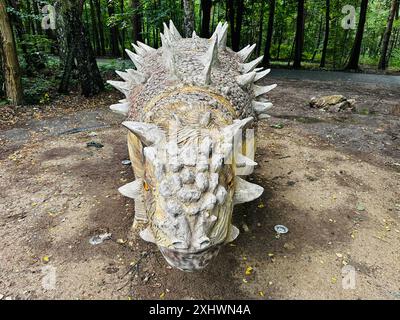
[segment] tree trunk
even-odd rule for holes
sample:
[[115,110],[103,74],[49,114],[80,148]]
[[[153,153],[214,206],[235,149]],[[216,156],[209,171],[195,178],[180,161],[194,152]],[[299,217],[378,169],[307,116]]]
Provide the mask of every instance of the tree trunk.
[[326,0],[326,9],[325,28],[325,33],[323,47],[321,60],[320,65],[321,68],[324,68],[326,63],[326,57],[328,44],[329,40],[330,24],[330,0]]
[[388,57],[389,57],[388,53],[388,49],[392,32],[393,27],[393,23],[396,11],[398,4],[398,0],[392,0],[391,5],[390,11],[389,15],[388,20],[384,34],[381,47],[381,54],[379,63],[378,68],[382,70],[386,69],[388,65]]
[[132,33],[133,41],[135,44],[138,40],[139,41],[143,42],[141,26],[142,22],[141,23],[142,18],[141,13],[141,7],[140,0],[131,0],[131,6],[133,11],[132,20]]
[[361,50],[361,46],[363,38],[365,24],[368,5],[368,0],[362,0],[361,5],[360,15],[356,36],[347,66],[346,65],[345,70],[359,70],[359,59]]
[[184,31],[185,37],[191,37],[193,33],[194,29],[194,1],[192,0],[183,0],[184,10]]
[[267,36],[264,53],[263,64],[268,67],[270,66],[271,52],[270,54],[271,48],[273,32],[274,20],[275,13],[276,1],[275,0],[271,0],[269,3],[269,14],[268,25]]
[[94,0],[97,18],[97,21],[99,33],[100,43],[101,51],[101,55],[103,55],[103,57],[106,53],[105,44],[105,40],[103,22],[101,8],[100,4],[100,0]]
[[295,47],[293,68],[298,69],[302,68],[301,67],[302,56],[304,43],[304,6],[305,0],[298,0],[298,6],[297,21],[296,26]]
[[10,19],[6,11],[6,5],[5,0],[0,0],[0,41],[2,49],[4,72],[6,95],[12,105],[18,105],[22,104],[23,100],[23,93],[21,79],[20,68],[18,59],[17,54],[15,41],[11,26]]
[[258,33],[257,48],[257,56],[259,56],[261,51],[262,41],[263,32],[264,16],[264,12],[265,2],[263,1],[261,5],[261,9],[258,29],[259,35]]
[[99,36],[95,8],[93,1],[94,0],[90,0],[90,8],[91,16],[92,30],[94,41],[96,53],[98,56],[101,55],[101,49]]
[[62,0],[60,4],[64,23],[63,30],[65,34],[65,39],[67,46],[67,50],[65,57],[63,74],[59,89],[60,93],[68,93],[70,79],[75,66],[78,72],[78,77],[82,93],[86,97],[92,96],[98,93],[104,89],[104,84],[100,74],[92,48],[82,21],[83,0]]
[[[110,33],[111,49],[112,55],[117,58],[120,54],[119,47],[119,43],[118,38],[119,40],[119,34],[118,27],[114,26],[110,27]],[[108,14],[110,18],[115,14],[115,9],[113,0],[107,0],[108,2],[107,6],[108,8]]]
[[210,26],[211,14],[212,4],[212,0],[201,0],[202,18],[201,28],[201,32],[200,36],[204,38],[209,38],[210,36]]
[[323,19],[322,16],[320,20],[319,27],[318,36],[315,49],[312,57],[311,62],[314,62],[316,54],[317,54],[320,48],[320,46],[322,35],[322,31]]

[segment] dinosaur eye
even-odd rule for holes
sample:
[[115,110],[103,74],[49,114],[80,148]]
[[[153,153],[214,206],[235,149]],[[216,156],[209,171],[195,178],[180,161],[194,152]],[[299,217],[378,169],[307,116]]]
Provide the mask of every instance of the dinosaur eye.
[[143,183],[143,186],[145,191],[149,191],[149,186],[145,180]]

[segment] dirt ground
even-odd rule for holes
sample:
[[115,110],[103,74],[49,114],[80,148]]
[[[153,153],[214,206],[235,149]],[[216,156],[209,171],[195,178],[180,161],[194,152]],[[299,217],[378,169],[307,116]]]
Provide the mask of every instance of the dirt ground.
[[[128,157],[125,130],[120,127],[121,118],[109,112],[106,105],[116,100],[115,95],[103,98],[96,108],[63,115],[56,118],[34,119],[0,130],[0,299],[299,299],[400,299],[400,89],[379,85],[287,80],[278,78],[272,80],[280,85],[270,96],[276,107],[271,112],[272,118],[259,124],[257,161],[259,165],[251,179],[264,186],[265,192],[260,200],[235,208],[234,223],[243,231],[234,243],[225,247],[213,263],[203,272],[191,274],[171,269],[154,246],[144,242],[130,233],[134,212],[134,202],[119,195],[117,188],[134,178],[131,169],[120,162]],[[338,93],[357,100],[357,112],[349,114],[332,114],[308,108],[310,97]],[[355,270],[355,288],[342,287],[342,277],[348,277],[346,265]],[[110,231],[112,238],[96,246],[89,243],[91,236]],[[289,232],[278,237],[273,229],[278,223],[289,227]],[[93,141],[103,144],[103,149],[88,148],[86,144]],[[49,274],[56,276],[54,286],[48,286]]]

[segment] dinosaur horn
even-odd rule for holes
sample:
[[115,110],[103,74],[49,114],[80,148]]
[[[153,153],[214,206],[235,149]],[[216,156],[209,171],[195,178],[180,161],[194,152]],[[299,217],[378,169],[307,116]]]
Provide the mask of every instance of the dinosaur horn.
[[228,34],[228,28],[229,26],[227,22],[225,22],[225,23],[220,30],[218,35],[219,41],[219,47],[222,49],[226,49],[227,38]]
[[171,32],[175,38],[175,39],[179,40],[183,38],[182,37],[177,29],[174,24],[172,20],[170,20],[169,23],[169,28],[171,31]]
[[116,113],[118,113],[127,116],[129,111],[130,105],[129,103],[122,103],[118,104],[115,104],[110,106],[110,109]]
[[263,78],[271,72],[271,69],[266,69],[266,70],[259,72],[257,72],[257,74],[254,80],[254,82],[255,82],[262,79]]
[[141,122],[127,121],[126,121],[121,124],[130,130],[133,133],[146,145],[150,145],[158,143],[164,139],[165,135],[163,131],[157,126],[153,124],[149,124]]
[[121,81],[117,81],[109,80],[106,82],[118,90],[122,93],[127,97],[128,97],[130,88],[130,86],[127,82]]
[[203,62],[205,67],[203,70],[202,75],[203,81],[204,79],[204,84],[211,84],[211,73],[212,67],[218,60],[218,35],[215,36],[215,37],[211,39],[212,43],[208,50],[203,58]]
[[258,185],[248,182],[240,177],[236,177],[236,186],[234,196],[234,203],[235,205],[252,201],[260,197],[264,191],[264,188]]
[[148,53],[153,53],[157,51],[157,49],[152,48],[152,47],[145,44],[139,41],[137,41],[138,46],[145,50]]
[[163,60],[166,67],[172,76],[175,77],[179,78],[178,75],[175,64],[174,50],[170,41],[163,33],[160,34],[161,38],[163,53]]
[[253,109],[257,114],[261,114],[266,112],[268,110],[273,107],[273,104],[267,101],[263,102],[259,101],[252,101]]
[[260,56],[260,57],[248,63],[243,64],[239,64],[240,68],[242,72],[243,73],[247,73],[254,70],[257,65],[262,62],[263,56]]
[[255,97],[257,97],[266,93],[267,93],[277,87],[277,84],[272,84],[274,85],[266,86],[261,86],[253,85],[253,92]]
[[238,76],[236,79],[236,80],[239,85],[239,86],[244,87],[249,84],[253,82],[256,76],[256,72],[254,71],[252,72]]
[[242,61],[243,62],[245,62],[250,56],[256,47],[256,44],[254,44],[251,46],[249,45],[247,46],[237,53]]
[[146,55],[147,51],[143,48],[139,46],[134,44],[133,42],[132,45],[136,52],[139,56],[144,57]]
[[126,52],[132,61],[135,65],[138,70],[142,69],[143,63],[143,58],[138,55],[134,53],[130,50],[129,49],[125,49]]
[[133,199],[137,199],[142,196],[143,185],[143,181],[142,179],[138,179],[121,187],[117,190],[124,196]]

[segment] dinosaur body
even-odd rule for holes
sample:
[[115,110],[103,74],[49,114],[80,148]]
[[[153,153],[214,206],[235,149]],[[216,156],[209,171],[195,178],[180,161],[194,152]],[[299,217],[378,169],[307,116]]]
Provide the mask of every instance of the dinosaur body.
[[250,127],[253,119],[269,117],[264,113],[273,105],[262,97],[276,85],[261,87],[255,83],[268,74],[269,70],[255,69],[262,59],[246,62],[256,46],[248,46],[237,53],[226,47],[228,24],[219,24],[211,39],[201,39],[194,33],[192,38],[183,39],[171,21],[169,28],[164,24],[164,34],[161,34],[162,47],[157,50],[142,43],[134,45],[136,53],[126,50],[137,68],[118,73],[124,81],[109,81],[109,83],[125,94],[126,98],[110,108],[114,111],[125,114],[128,119],[122,124],[128,128],[128,147],[136,180],[120,188],[122,194],[135,200],[135,225],[140,229],[140,235],[144,240],[155,243],[171,265],[185,271],[202,270],[218,253],[222,245],[235,239],[240,231],[231,224],[233,205],[254,200],[262,194],[263,188],[246,181],[239,177],[250,174],[256,164],[253,160],[254,154],[254,134]]

